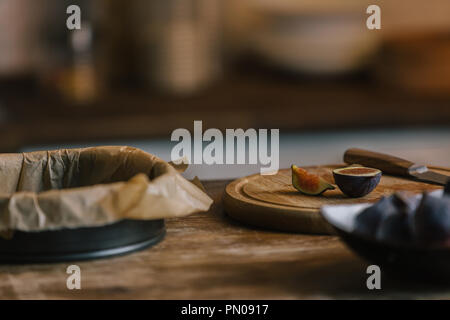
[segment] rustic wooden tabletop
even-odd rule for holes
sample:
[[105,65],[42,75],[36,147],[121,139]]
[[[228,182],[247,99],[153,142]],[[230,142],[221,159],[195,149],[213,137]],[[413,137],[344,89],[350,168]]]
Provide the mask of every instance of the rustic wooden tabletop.
[[167,235],[164,241],[149,249],[121,257],[76,263],[81,269],[81,290],[68,290],[66,284],[68,263],[32,265],[0,265],[0,299],[264,299],[371,298],[450,298],[450,286],[426,283],[412,283],[382,275],[381,290],[368,290],[366,284],[368,264],[350,251],[337,237],[280,233],[246,227],[228,218],[223,211],[221,199],[227,181],[205,182],[207,191],[216,201],[210,212],[167,221]]

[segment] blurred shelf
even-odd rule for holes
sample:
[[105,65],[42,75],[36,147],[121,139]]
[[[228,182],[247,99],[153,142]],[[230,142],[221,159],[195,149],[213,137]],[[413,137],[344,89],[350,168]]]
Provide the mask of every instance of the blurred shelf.
[[366,79],[348,78],[329,80],[318,79],[308,80],[269,74],[258,74],[228,75],[225,79],[194,96],[186,97],[175,97],[145,90],[133,89],[112,92],[93,104],[80,106],[64,103],[61,99],[43,96],[38,93],[18,92],[5,100],[9,114],[9,121],[2,124],[0,129],[3,134],[0,144],[0,151],[15,150],[24,145],[65,142],[77,142],[98,140],[161,137],[169,138],[172,131],[177,128],[185,128],[192,130],[194,120],[203,120],[203,128],[279,128],[283,130],[311,130],[353,128],[380,128],[385,127],[450,125],[450,97],[429,97],[416,95],[391,88],[385,88]]

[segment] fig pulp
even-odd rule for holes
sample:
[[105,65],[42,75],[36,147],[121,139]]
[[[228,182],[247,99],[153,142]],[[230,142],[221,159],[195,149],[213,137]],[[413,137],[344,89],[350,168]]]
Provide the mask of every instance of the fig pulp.
[[294,165],[291,166],[292,176],[292,183],[295,188],[302,193],[309,195],[318,195],[322,193],[327,190],[332,190],[336,188],[327,182],[322,178],[317,175],[308,173],[305,169],[300,168]]
[[333,170],[333,175],[336,183],[342,192],[346,195],[350,197],[361,197],[366,195],[373,191],[380,181],[382,174],[380,170],[371,168],[351,166],[352,167],[341,168]]

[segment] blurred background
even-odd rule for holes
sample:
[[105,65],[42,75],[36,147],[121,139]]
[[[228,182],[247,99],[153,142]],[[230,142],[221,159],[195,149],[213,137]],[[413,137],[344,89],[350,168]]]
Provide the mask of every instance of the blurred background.
[[[175,128],[193,129],[193,120],[203,120],[203,129],[212,128],[280,128],[280,165],[286,167],[295,162],[301,165],[340,162],[345,148],[358,146],[389,152],[424,163],[450,167],[450,0],[372,1],[356,0],[94,0],[0,0],[0,153],[106,144],[124,144],[138,146],[169,161],[171,148],[170,135]],[[188,174],[207,178],[230,178],[258,171],[256,166],[196,166]],[[66,8],[72,4],[80,5],[82,30],[70,31],[66,28]],[[382,11],[382,29],[371,31],[366,28],[368,4],[378,4]]]

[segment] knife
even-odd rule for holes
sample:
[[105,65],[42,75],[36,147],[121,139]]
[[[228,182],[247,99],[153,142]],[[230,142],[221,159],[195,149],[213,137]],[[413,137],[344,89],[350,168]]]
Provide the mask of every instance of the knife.
[[389,155],[370,151],[356,148],[351,148],[346,151],[344,155],[344,161],[349,164],[358,164],[378,169],[384,173],[411,178],[424,182],[443,185],[450,181],[450,176],[445,175],[429,170],[427,166],[421,165],[399,158]]

